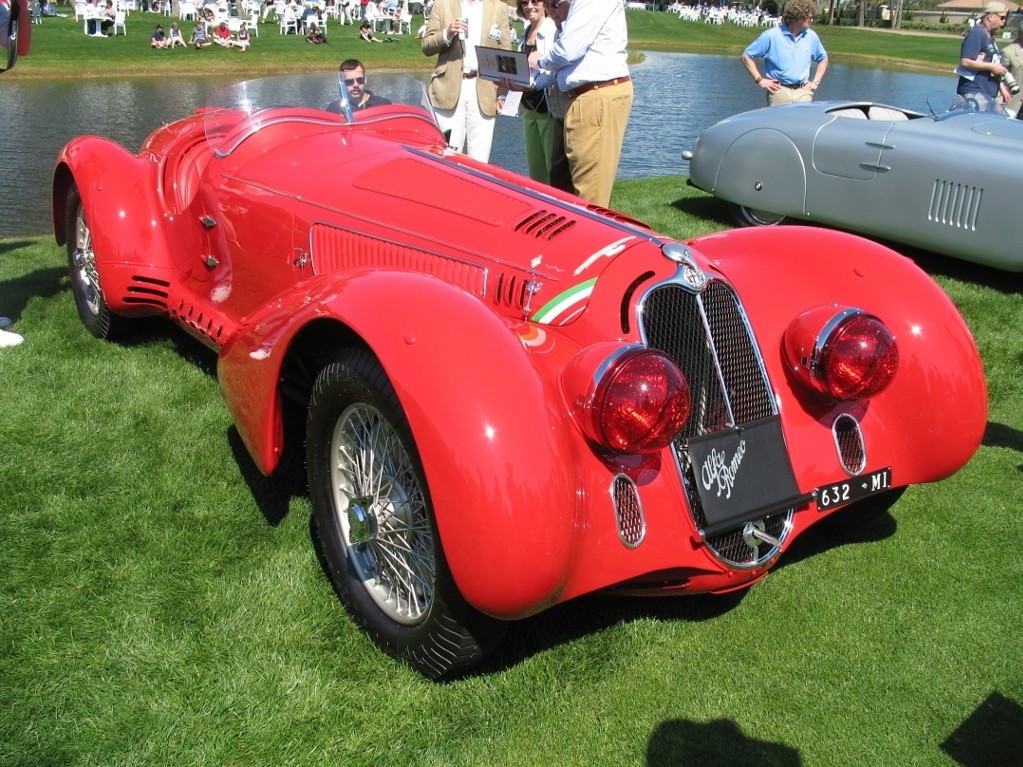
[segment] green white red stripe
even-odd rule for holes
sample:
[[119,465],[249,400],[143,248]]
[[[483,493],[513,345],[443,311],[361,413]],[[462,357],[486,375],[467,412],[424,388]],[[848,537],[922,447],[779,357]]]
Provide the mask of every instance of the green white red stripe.
[[541,307],[532,317],[532,321],[541,324],[554,324],[563,325],[572,319],[584,309],[598,279],[594,277],[575,286],[563,292]]

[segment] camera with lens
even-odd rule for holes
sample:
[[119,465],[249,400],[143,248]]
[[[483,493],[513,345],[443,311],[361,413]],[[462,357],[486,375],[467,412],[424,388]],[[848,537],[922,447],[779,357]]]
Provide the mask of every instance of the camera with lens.
[[1013,96],[1017,95],[1020,91],[1020,86],[1015,77],[1007,70],[1001,77],[1002,82]]

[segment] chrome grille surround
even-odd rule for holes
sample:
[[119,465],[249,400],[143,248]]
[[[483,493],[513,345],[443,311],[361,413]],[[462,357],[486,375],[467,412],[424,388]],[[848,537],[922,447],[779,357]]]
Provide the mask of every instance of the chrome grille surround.
[[862,434],[857,421],[852,415],[842,414],[835,419],[832,428],[839,459],[845,471],[852,476],[856,476],[862,472],[866,464],[865,447]]
[[[701,533],[707,524],[687,448],[688,439],[778,414],[776,403],[749,321],[733,288],[720,278],[710,278],[697,289],[681,280],[666,281],[652,287],[640,300],[638,315],[640,332],[646,344],[665,353],[679,366],[689,384],[692,400],[692,415],[672,446],[696,527]],[[709,549],[724,564],[737,569],[753,569],[775,558],[791,529],[794,510],[789,509],[761,518],[763,532],[777,541],[777,545],[767,545],[745,534],[743,526],[703,538]]]
[[646,527],[645,517],[639,496],[638,489],[632,479],[623,474],[617,474],[612,482],[611,493],[615,510],[618,533],[623,544],[629,548],[637,548],[645,537]]

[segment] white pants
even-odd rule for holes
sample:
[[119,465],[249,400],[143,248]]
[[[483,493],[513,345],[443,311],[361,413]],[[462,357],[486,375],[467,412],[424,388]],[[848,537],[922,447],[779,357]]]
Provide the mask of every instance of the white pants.
[[487,117],[480,112],[476,91],[476,80],[463,80],[458,101],[454,109],[435,109],[441,131],[450,131],[449,146],[481,162],[489,162],[495,123],[495,117]]

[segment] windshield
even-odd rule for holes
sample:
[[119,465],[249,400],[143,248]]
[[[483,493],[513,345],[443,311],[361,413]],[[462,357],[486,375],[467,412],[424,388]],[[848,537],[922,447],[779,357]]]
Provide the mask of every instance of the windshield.
[[999,103],[991,102],[986,109],[982,109],[978,101],[970,97],[957,94],[935,93],[927,96],[927,104],[932,116],[937,120],[943,120],[959,115],[982,112],[991,116],[1006,119],[1014,119],[1017,115]]
[[343,81],[344,76],[351,73],[333,72],[322,74],[302,74],[258,79],[235,83],[216,92],[208,99],[203,112],[204,129],[210,146],[217,156],[224,157],[247,138],[269,124],[293,121],[331,125],[369,122],[378,119],[391,119],[397,116],[413,116],[437,123],[423,83],[409,76],[389,74],[367,74],[362,89],[370,94],[371,98],[362,97],[361,104],[353,104]]

